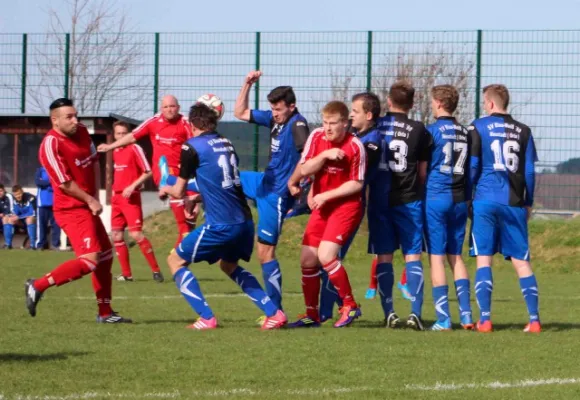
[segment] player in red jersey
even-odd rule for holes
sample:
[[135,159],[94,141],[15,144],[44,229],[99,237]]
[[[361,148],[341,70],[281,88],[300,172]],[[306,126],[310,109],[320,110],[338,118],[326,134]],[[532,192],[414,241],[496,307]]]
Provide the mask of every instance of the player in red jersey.
[[[121,266],[122,273],[116,280],[123,281],[133,281],[127,245],[124,240],[124,228],[128,227],[130,237],[137,242],[153,273],[153,279],[158,282],[163,282],[164,278],[160,270],[151,244],[142,232],[143,218],[140,189],[145,181],[151,177],[151,169],[142,148],[137,144],[131,144],[124,147],[118,148],[113,151],[114,172],[113,189],[111,217],[112,238],[118,259]],[[113,125],[115,139],[118,140],[129,133],[129,126],[125,122],[117,121]]]
[[91,273],[94,290],[96,294],[98,306],[97,323],[120,323],[132,321],[116,314],[111,308],[112,277],[111,270],[113,254],[111,244],[99,215],[102,211],[102,207],[97,198],[98,166],[98,155],[87,130],[84,125],[79,124],[76,111],[71,100],[63,98],[54,101],[50,106],[51,129],[42,141],[39,152],[39,160],[48,173],[51,185],[54,191],[54,216],[59,226],[64,230],[70,241],[77,258],[65,262],[40,279],[28,279],[25,285],[26,306],[31,316],[35,317],[37,305],[46,289],[54,285],[60,286]]
[[[129,134],[111,144],[102,144],[98,146],[98,152],[105,152],[134,143],[145,136],[149,136],[153,149],[152,170],[154,183],[159,186],[161,179],[161,172],[158,164],[162,157],[167,161],[170,175],[179,175],[179,170],[181,147],[186,140],[191,137],[191,129],[186,119],[179,113],[180,107],[178,101],[174,96],[169,95],[162,98],[160,113],[155,115],[144,122]],[[195,224],[195,219],[188,220],[185,215],[184,200],[170,198],[170,205],[178,226],[179,235],[177,245],[185,235],[189,233]]]
[[358,227],[362,217],[362,191],[366,168],[366,153],[363,145],[358,138],[348,132],[348,108],[343,102],[331,101],[322,110],[323,127],[312,132],[305,145],[299,167],[301,177],[314,176],[312,187],[312,211],[304,235],[300,260],[302,272],[302,284],[306,307],[306,316],[293,323],[289,327],[310,327],[321,326],[318,309],[320,288],[320,264],[328,274],[330,280],[337,290],[343,303],[340,313],[340,317],[333,326],[339,328],[350,324],[362,314],[353,296],[347,273],[339,257],[340,249]]

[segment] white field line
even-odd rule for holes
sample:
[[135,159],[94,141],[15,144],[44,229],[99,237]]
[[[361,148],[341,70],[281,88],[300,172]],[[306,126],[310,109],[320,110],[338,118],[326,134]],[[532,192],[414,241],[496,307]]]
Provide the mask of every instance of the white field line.
[[463,384],[449,383],[442,383],[438,382],[434,385],[430,386],[422,385],[405,385],[405,389],[415,391],[453,391],[469,389],[502,389],[525,388],[541,386],[563,385],[580,384],[580,378],[549,378],[551,379],[531,380],[525,380],[510,382],[503,382],[497,381],[486,383],[467,383]]

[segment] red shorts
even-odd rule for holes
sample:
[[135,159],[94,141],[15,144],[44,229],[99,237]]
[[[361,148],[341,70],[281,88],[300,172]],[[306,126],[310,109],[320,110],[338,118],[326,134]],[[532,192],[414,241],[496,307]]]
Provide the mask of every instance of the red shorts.
[[58,224],[64,231],[69,239],[76,256],[79,257],[87,254],[104,252],[112,248],[107,232],[99,216],[94,216],[88,208],[75,208],[75,209],[55,211],[54,213],[55,219]]
[[305,231],[302,244],[306,246],[315,247],[319,247],[321,241],[327,241],[339,244],[341,246],[348,241],[351,235],[355,232],[361,221],[363,211],[361,203],[352,203],[329,210],[314,210],[310,216]]
[[141,231],[143,223],[143,215],[142,208],[141,195],[139,191],[131,193],[133,194],[128,198],[124,198],[121,193],[114,193],[111,200],[111,229],[114,231],[123,231],[127,226],[129,231]]

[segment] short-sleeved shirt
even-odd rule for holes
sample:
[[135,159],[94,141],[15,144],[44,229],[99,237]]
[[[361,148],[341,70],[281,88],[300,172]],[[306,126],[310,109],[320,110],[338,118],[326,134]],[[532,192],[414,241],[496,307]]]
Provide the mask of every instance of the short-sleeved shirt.
[[305,143],[309,135],[309,128],[306,120],[296,109],[286,123],[282,124],[276,124],[273,119],[271,111],[255,110],[251,110],[249,122],[266,127],[270,129],[270,144],[269,161],[264,173],[263,183],[267,192],[273,192],[282,197],[289,197],[289,192],[287,187],[287,183],[298,162]]
[[[131,144],[121,148],[114,149],[113,154],[114,172],[113,191],[117,193],[122,191],[138,179],[143,173],[151,171],[151,168],[147,160],[143,150],[138,144]],[[136,188],[136,190],[140,190],[142,188]]]
[[384,136],[383,146],[379,168],[391,170],[391,185],[388,202],[390,206],[396,206],[420,200],[424,196],[418,177],[418,163],[429,160],[428,134],[425,127],[421,122],[409,119],[406,114],[390,112],[378,120],[378,126]]
[[79,123],[76,133],[70,137],[51,130],[47,133],[41,144],[39,151],[39,159],[41,164],[48,172],[50,181],[54,191],[54,211],[78,208],[88,208],[86,203],[66,194],[60,189],[60,185],[69,181],[73,181],[84,191],[94,197],[96,193],[95,172],[95,164],[98,159],[97,152],[86,127]]
[[30,193],[24,192],[22,197],[20,201],[18,201],[14,197],[13,210],[13,214],[19,217],[30,216],[36,216],[36,210],[37,204],[36,197]]
[[475,188],[474,200],[487,200],[510,206],[529,206],[533,205],[534,164],[537,160],[536,148],[530,127],[515,120],[508,114],[494,114],[475,120],[468,128],[471,146],[471,158],[476,160],[480,169]]
[[198,136],[190,139],[182,145],[180,177],[186,180],[195,178],[204,205],[206,225],[217,225],[240,224],[252,218],[251,213],[241,186],[238,165],[239,159],[234,147],[230,141],[216,132],[205,132]]
[[[318,128],[311,133],[306,143],[302,154],[301,163],[304,163],[325,151],[334,148],[339,148],[345,153],[345,157],[340,160],[326,160],[323,166],[314,176],[314,181],[311,188],[314,196],[340,187],[342,184],[351,180],[358,181],[364,181],[366,172],[367,162],[367,155],[363,144],[357,137],[350,133],[347,133],[344,139],[339,143],[332,142],[327,140],[323,128]],[[334,199],[327,203],[324,208],[333,208],[333,202],[335,207],[347,204],[358,203],[360,204],[362,200],[362,191],[345,197]]]
[[428,168],[426,187],[426,199],[449,200],[455,203],[461,203],[472,198],[467,192],[467,177],[469,173],[469,146],[467,129],[458,123],[454,117],[443,116],[437,119],[435,123],[428,126],[431,157]]
[[153,150],[153,155],[152,160],[154,180],[158,183],[160,176],[158,165],[161,156],[166,156],[168,167],[177,171],[179,167],[181,151],[181,145],[191,137],[191,128],[185,118],[180,114],[175,120],[169,121],[164,118],[162,114],[157,114],[144,122],[132,131],[134,137],[138,140],[146,136],[150,137]]

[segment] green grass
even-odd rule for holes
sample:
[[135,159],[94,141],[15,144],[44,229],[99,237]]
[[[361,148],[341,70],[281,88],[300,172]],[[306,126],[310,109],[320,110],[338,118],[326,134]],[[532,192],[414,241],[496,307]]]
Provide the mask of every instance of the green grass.
[[[363,299],[367,284],[370,257],[366,253],[366,234],[363,226],[346,263],[358,299],[362,304],[364,316],[351,328],[338,330],[327,325],[317,330],[262,332],[253,324],[259,313],[248,299],[238,296],[240,290],[214,266],[199,265],[192,267],[223,327],[217,331],[195,332],[184,328],[195,317],[171,282],[155,284],[137,247],[131,250],[136,283],[114,282],[114,308],[137,321],[131,326],[101,326],[94,323],[96,310],[89,278],[49,290],[40,304],[37,318],[29,318],[24,307],[22,284],[27,277],[39,276],[70,257],[71,253],[13,251],[0,253],[0,399],[33,398],[43,399],[178,398],[303,398],[403,399],[510,399],[525,398],[580,399],[580,374],[577,311],[580,305],[579,233],[580,221],[538,221],[531,224],[533,260],[540,285],[541,313],[545,332],[540,335],[527,335],[520,332],[526,322],[526,312],[516,277],[510,265],[498,259],[494,271],[495,283],[493,317],[496,332],[488,335],[458,330],[438,333],[388,330],[381,327],[380,303]],[[304,217],[286,223],[279,254],[284,273],[285,307],[291,317],[303,311],[299,275],[298,257]],[[162,263],[176,236],[169,214],[161,213],[147,221],[147,230]],[[483,386],[495,382],[517,385],[522,380],[539,381],[552,378],[577,380],[569,383],[492,389]],[[427,283],[424,310],[427,323],[435,319],[429,287]],[[401,316],[408,313],[410,305],[397,294],[394,305]],[[446,390],[420,390],[417,385],[431,388],[438,383],[457,385]],[[259,276],[259,265],[253,260],[247,267]],[[457,304],[452,294],[452,314],[457,321]],[[402,265],[398,257],[396,264],[397,274]]]

